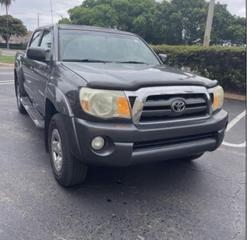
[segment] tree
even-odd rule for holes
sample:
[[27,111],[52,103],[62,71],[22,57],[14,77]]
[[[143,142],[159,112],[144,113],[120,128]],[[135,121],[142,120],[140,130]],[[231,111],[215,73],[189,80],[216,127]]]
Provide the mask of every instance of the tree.
[[[69,10],[69,19],[62,19],[59,23],[66,23],[101,26],[106,27],[115,27],[119,29],[137,33],[150,43],[159,44],[163,43],[170,44],[193,44],[196,42],[202,43],[206,23],[208,8],[208,2],[205,0],[164,0],[160,1],[150,0],[84,0],[82,4]],[[226,40],[230,40],[237,43],[245,43],[245,18],[238,18],[232,15],[223,4],[217,3],[215,7],[215,13],[212,32],[212,42],[218,44]]]
[[[172,0],[171,2],[163,1],[159,4],[159,13],[157,19],[158,25],[160,29],[160,33],[162,38],[158,40],[170,44],[193,44],[197,39],[202,39],[204,30],[207,13],[207,3],[203,0]],[[182,32],[185,34],[183,39]]]
[[212,42],[215,43],[220,43],[224,41],[230,41],[233,43],[240,44],[244,44],[246,41],[245,29],[246,19],[244,18],[234,16],[229,13],[227,9],[227,5],[217,3],[215,6],[215,14],[213,23],[212,34]]
[[[14,18],[10,15],[6,15],[4,16],[0,16],[0,34],[1,36],[5,41],[8,45],[11,36],[14,35],[18,37],[20,36],[24,36],[27,34],[27,30],[22,21],[16,18]],[[8,18],[8,30],[6,25],[6,23],[6,18]]]
[[6,14],[7,16],[8,14],[8,10],[10,5],[12,4],[13,0],[0,0],[0,4],[3,6],[5,6]]
[[[12,4],[13,0],[0,0],[0,4],[3,6],[5,6],[6,14],[6,28],[8,32],[8,30],[9,21],[8,16],[9,15],[8,12],[9,6]],[[7,41],[7,48],[9,48],[9,41]]]
[[61,18],[58,23],[61,24],[71,24],[71,21],[67,18]]
[[81,5],[69,10],[70,20],[73,24],[95,25],[105,27],[117,27],[118,29],[125,30],[132,32],[136,32],[149,41],[152,41],[153,34],[152,31],[154,23],[156,8],[157,3],[153,0],[85,0]]
[[[163,0],[158,7],[159,11],[156,22],[156,32],[160,32],[160,38],[156,39],[158,43],[179,44],[192,44],[196,42],[202,43],[207,15],[208,7],[208,3],[204,0],[173,0],[169,2]],[[239,44],[245,43],[245,18],[240,18],[232,15],[227,9],[227,5],[217,3],[215,6],[215,11],[212,31],[211,42],[215,44],[219,44],[227,40]],[[182,37],[182,30],[185,34],[184,39]]]

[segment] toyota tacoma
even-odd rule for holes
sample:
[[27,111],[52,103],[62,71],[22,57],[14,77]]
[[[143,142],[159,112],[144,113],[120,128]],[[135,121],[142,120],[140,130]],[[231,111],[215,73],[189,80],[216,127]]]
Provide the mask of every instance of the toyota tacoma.
[[52,25],[45,27],[41,27],[34,31],[26,50],[16,54],[15,69],[15,90],[19,112],[23,114],[28,113],[37,127],[44,129],[44,137],[46,149],[50,153],[51,165],[56,179],[61,185],[66,187],[81,183],[85,180],[89,165],[122,166],[159,160],[176,159],[192,160],[201,156],[204,152],[216,150],[222,142],[228,121],[228,115],[223,109],[224,92],[216,80],[212,80],[165,65],[166,55],[157,55],[142,38],[134,34],[112,29],[85,26],[63,25]]

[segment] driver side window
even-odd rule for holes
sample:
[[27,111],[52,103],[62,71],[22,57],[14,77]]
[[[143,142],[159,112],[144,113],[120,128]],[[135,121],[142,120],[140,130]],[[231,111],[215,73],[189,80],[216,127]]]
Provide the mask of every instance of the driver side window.
[[41,42],[40,47],[44,49],[51,49],[52,47],[52,36],[51,31],[45,30],[43,34]]
[[34,33],[30,44],[29,47],[38,47],[41,35],[42,32],[40,31],[38,31]]

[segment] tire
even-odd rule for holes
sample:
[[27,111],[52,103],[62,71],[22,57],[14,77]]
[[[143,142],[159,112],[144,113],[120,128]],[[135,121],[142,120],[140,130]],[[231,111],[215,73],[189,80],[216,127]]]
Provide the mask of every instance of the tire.
[[49,151],[51,164],[55,178],[60,185],[64,187],[71,187],[75,185],[83,183],[86,177],[88,167],[73,156],[72,152],[69,148],[70,144],[69,143],[69,139],[66,131],[66,127],[63,120],[63,116],[60,114],[55,114],[52,118],[49,125],[48,140]]
[[18,111],[22,114],[27,114],[27,113],[20,100],[22,96],[23,97],[26,95],[23,93],[22,92],[19,85],[18,81],[17,79],[15,88],[16,92],[16,98]]
[[199,153],[201,154],[197,154],[190,156],[189,156],[179,159],[180,160],[184,162],[191,162],[201,157],[204,153]]

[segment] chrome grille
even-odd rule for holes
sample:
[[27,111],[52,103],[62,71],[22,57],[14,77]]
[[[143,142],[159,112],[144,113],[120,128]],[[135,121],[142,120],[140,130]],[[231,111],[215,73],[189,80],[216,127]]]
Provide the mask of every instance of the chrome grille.
[[[167,94],[165,95],[154,95],[148,96],[146,100],[143,105],[143,108],[140,120],[140,122],[161,121],[171,120],[176,119],[183,119],[195,117],[201,117],[206,116],[209,112],[208,103],[207,98],[205,94]],[[185,103],[185,110],[182,112],[174,112],[172,108],[172,104],[178,100],[179,100]]]
[[[209,118],[212,114],[212,104],[213,100],[212,97],[206,88],[202,86],[163,86],[161,87],[157,87],[141,88],[135,91],[125,91],[125,92],[129,99],[130,104],[132,111],[132,117],[133,121],[136,125],[143,124],[151,124],[161,122],[188,121]],[[185,111],[178,113],[172,111],[171,106],[174,100],[179,100],[184,102],[186,106]]]

